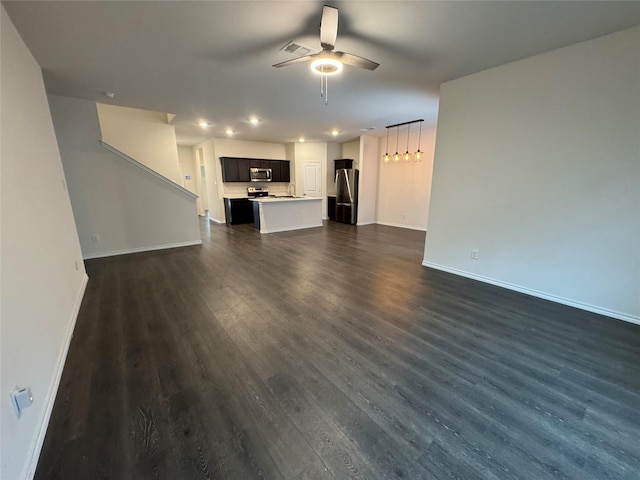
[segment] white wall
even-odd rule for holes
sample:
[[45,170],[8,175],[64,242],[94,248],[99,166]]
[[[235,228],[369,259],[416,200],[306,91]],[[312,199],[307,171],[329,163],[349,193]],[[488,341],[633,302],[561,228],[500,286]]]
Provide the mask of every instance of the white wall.
[[327,156],[326,173],[327,191],[327,195],[336,195],[336,190],[334,172],[335,165],[334,160],[342,158],[342,148],[341,144],[329,142],[327,145]]
[[207,188],[207,202],[209,210],[209,219],[218,223],[224,223],[225,219],[224,208],[222,200],[224,193],[222,187],[222,181],[221,168],[219,160],[215,155],[214,144],[214,140],[210,139],[193,147],[195,151],[201,148],[205,166],[205,176]]
[[204,152],[202,147],[191,147],[194,158],[195,178],[195,185],[198,196],[197,203],[198,215],[204,216],[209,208],[209,195],[206,186],[207,179],[206,176],[206,166],[205,168],[204,177],[201,167],[205,165],[204,158]]
[[[640,26],[622,32],[570,46],[443,84],[441,92],[432,194],[424,261],[425,265],[456,272],[631,321],[640,321]],[[470,259],[471,249],[479,250],[479,260]]]
[[[100,131],[95,103],[90,101],[58,96],[50,96],[49,101],[65,172],[83,254],[87,258],[201,243],[195,200],[178,190],[99,146]],[[91,238],[98,235],[98,243]]]
[[359,161],[360,163],[360,137],[352,141],[343,143],[342,146],[341,158],[354,160],[354,164],[353,168],[358,169],[360,168]]
[[[0,479],[32,478],[51,411],[86,280],[86,276],[45,92],[40,68],[22,41],[4,10],[1,6],[1,91],[0,124],[2,172],[0,189],[1,215],[0,321],[1,343],[0,408],[1,417]],[[17,385],[31,387],[35,402],[17,418],[10,403],[9,393]]]
[[[421,162],[405,162],[382,164],[382,156],[388,152],[386,135],[379,139],[378,162],[380,170],[378,188],[377,223],[393,226],[422,230],[426,230],[431,190],[433,163],[433,157],[436,134],[435,128],[423,128],[420,143],[420,149],[424,154]],[[409,137],[409,152],[415,152],[418,148],[419,135],[418,127],[414,125]],[[396,139],[396,130],[392,129],[389,135],[390,154],[395,153]],[[401,151],[407,150],[406,130],[401,130],[399,137],[403,140]]]
[[363,225],[376,223],[377,217],[378,179],[379,166],[378,155],[379,147],[377,137],[364,135],[360,137],[359,146],[359,171],[358,212],[357,225]]
[[156,112],[112,105],[97,104],[97,108],[102,137],[103,141],[180,185],[183,185],[178,161],[177,144],[174,125],[168,125],[168,117],[166,113]]
[[197,167],[195,162],[195,158],[193,148],[189,146],[177,146],[178,159],[182,176],[182,180],[181,184],[187,189],[192,192],[199,195],[199,190],[196,183],[197,177],[196,173]]

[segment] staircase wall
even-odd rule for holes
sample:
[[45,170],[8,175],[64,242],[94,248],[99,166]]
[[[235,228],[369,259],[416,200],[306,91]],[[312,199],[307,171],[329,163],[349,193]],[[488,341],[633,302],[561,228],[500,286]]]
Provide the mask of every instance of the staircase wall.
[[98,142],[101,137],[96,104],[86,100],[50,95],[49,103],[63,164],[81,246],[84,258],[90,258],[180,246],[199,244],[201,240],[195,199],[101,147]]
[[164,113],[106,104],[96,103],[101,139],[108,144],[148,167],[184,187],[180,169],[175,131],[175,126],[168,124],[168,115]]

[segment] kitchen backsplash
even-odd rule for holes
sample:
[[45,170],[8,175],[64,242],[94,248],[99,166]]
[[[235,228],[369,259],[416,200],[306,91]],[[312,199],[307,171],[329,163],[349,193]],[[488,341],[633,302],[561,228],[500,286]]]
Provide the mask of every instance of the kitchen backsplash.
[[288,194],[289,183],[254,182],[235,183],[223,183],[223,195],[236,196],[241,197],[246,196],[248,187],[267,187],[269,191],[269,194]]

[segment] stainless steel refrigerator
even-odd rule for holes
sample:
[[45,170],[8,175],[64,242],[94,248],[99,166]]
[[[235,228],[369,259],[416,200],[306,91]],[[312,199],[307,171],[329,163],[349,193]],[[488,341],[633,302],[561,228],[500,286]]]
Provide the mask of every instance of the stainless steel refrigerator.
[[336,221],[349,224],[357,224],[358,185],[358,170],[352,169],[338,169],[336,172]]

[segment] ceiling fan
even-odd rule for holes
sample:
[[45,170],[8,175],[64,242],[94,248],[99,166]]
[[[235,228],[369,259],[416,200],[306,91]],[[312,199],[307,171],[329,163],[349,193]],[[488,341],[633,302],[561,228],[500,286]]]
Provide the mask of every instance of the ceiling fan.
[[328,85],[326,77],[332,75],[339,73],[343,68],[344,64],[372,71],[376,69],[380,64],[356,55],[339,51],[334,51],[337,36],[338,26],[338,9],[324,4],[323,8],[320,29],[320,41],[322,49],[320,52],[303,56],[272,65],[277,68],[294,64],[311,61],[311,70],[315,73],[322,75],[323,79],[321,86],[321,96],[325,96],[325,105],[327,102],[326,90]]

